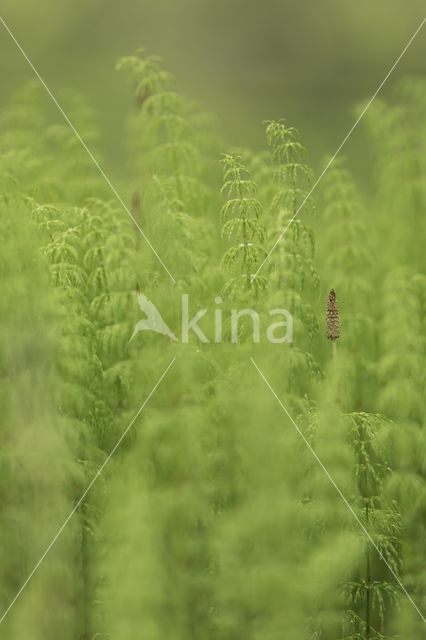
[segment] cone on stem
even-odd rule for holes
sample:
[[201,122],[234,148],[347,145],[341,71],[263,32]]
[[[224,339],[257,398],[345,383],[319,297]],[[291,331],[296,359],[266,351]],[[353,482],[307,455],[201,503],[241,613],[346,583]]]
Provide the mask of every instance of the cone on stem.
[[340,337],[340,321],[339,310],[337,305],[336,294],[333,288],[329,294],[328,298],[327,307],[327,338],[334,341]]

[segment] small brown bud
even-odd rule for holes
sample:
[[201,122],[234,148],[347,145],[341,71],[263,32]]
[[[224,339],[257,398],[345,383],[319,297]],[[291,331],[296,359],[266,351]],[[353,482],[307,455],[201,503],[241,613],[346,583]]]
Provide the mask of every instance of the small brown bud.
[[327,338],[334,341],[340,337],[340,319],[339,312],[336,299],[336,294],[333,288],[329,294],[328,298],[327,309]]

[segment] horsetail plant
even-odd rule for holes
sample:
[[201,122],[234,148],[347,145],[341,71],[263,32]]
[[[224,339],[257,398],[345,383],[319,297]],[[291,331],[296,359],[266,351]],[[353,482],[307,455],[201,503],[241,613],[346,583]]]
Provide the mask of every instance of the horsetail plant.
[[[213,210],[214,199],[204,174],[208,172],[209,162],[206,156],[210,153],[204,142],[205,131],[203,125],[210,126],[208,122],[200,123],[200,109],[192,101],[170,89],[170,76],[163,71],[160,60],[156,57],[145,57],[141,54],[124,58],[117,63],[117,68],[128,72],[132,77],[135,87],[136,96],[143,95],[143,100],[138,98],[140,106],[133,120],[132,137],[136,144],[136,155],[138,162],[136,179],[142,187],[143,197],[141,202],[144,213],[144,220],[155,245],[164,245],[163,255],[171,254],[171,259],[181,256],[180,264],[176,266],[177,277],[185,282],[187,268],[193,266],[193,260],[184,257],[186,245],[191,252],[197,246],[200,255],[208,250],[206,243],[209,233],[198,234],[196,242],[190,237],[192,228],[198,226],[190,220],[200,218],[205,229],[212,224],[207,218],[207,213]],[[151,269],[157,269],[156,263]],[[159,208],[163,215],[158,215]],[[157,274],[151,276],[158,279]]]
[[138,145],[138,151],[142,156],[141,173],[143,178],[149,180],[152,174],[168,176],[176,182],[176,196],[188,206],[185,194],[191,194],[195,188],[202,188],[198,179],[203,166],[203,160],[197,146],[197,132],[191,121],[198,111],[193,102],[173,91],[169,87],[171,78],[162,68],[160,59],[152,56],[145,57],[141,54],[123,58],[117,64],[117,69],[127,71],[133,79],[137,98],[141,93],[145,96],[133,122],[134,136]]
[[[61,317],[55,300],[52,296],[46,266],[39,252],[40,232],[31,225],[31,201],[21,194],[10,200],[0,196],[0,221],[4,245],[0,262],[2,293],[0,300],[0,437],[2,445],[0,459],[1,490],[0,541],[2,552],[0,567],[0,604],[3,614],[13,601],[17,591],[44,550],[54,522],[62,521],[70,510],[83,473],[79,460],[86,433],[81,424],[69,422],[58,408],[57,399],[64,389],[51,365],[59,359],[63,362],[63,342],[57,330]],[[30,596],[21,602],[18,616],[13,612],[2,622],[1,635],[7,639],[26,637],[29,628],[34,639],[53,638],[59,634],[66,640],[73,640],[82,633],[85,590],[82,569],[83,553],[81,539],[83,518],[76,514],[76,518],[57,545],[54,562],[46,564],[44,571],[33,584]],[[46,617],[46,600],[52,604],[51,613]],[[79,400],[77,396],[72,399],[76,407]]]
[[[355,458],[354,473],[358,494],[355,503],[359,518],[370,538],[365,537],[364,532],[358,532],[364,538],[363,542],[365,567],[357,570],[357,578],[344,584],[344,591],[348,604],[352,607],[346,613],[346,621],[343,626],[344,637],[350,640],[369,640],[390,638],[390,623],[386,614],[398,605],[400,593],[399,584],[395,584],[395,578],[399,577],[402,565],[401,556],[401,520],[396,501],[387,495],[385,489],[391,470],[386,459],[386,451],[389,447],[391,426],[389,422],[381,416],[363,412],[341,413],[348,435],[348,442]],[[327,331],[327,338],[332,341],[334,360],[337,355],[336,342],[340,337],[340,321],[335,290],[329,292],[326,317]],[[338,398],[337,405],[340,411],[341,404]]]
[[260,220],[262,209],[261,205],[256,196],[257,188],[249,172],[242,163],[241,157],[235,154],[226,154],[223,159],[224,171],[224,184],[221,191],[229,196],[221,211],[221,217],[224,222],[222,233],[223,238],[237,243],[228,249],[222,259],[221,266],[227,270],[239,268],[241,274],[232,276],[225,285],[224,294],[233,297],[241,296],[246,292],[252,292],[256,299],[266,286],[266,277],[256,274],[256,269],[265,253],[263,246],[265,229]]
[[374,542],[374,547],[369,539],[364,539],[365,568],[359,571],[357,579],[347,582],[344,587],[345,594],[352,608],[347,613],[352,629],[346,637],[351,640],[358,637],[362,640],[385,639],[392,637],[391,618],[388,614],[398,605],[400,597],[400,588],[394,578],[400,574],[402,564],[401,555],[401,518],[395,501],[385,497],[385,484],[391,472],[385,457],[386,441],[389,437],[390,424],[383,417],[364,413],[352,413],[347,416],[350,432],[350,441],[356,459],[355,470],[359,491],[358,506],[359,517]]
[[317,334],[318,324],[310,304],[304,297],[304,292],[310,285],[316,291],[319,286],[319,278],[313,262],[315,250],[315,241],[312,229],[296,215],[303,205],[303,218],[307,216],[315,210],[313,200],[309,193],[309,189],[312,173],[305,161],[306,152],[300,141],[298,131],[286,125],[285,120],[267,122],[266,134],[274,165],[273,177],[275,184],[274,196],[268,208],[267,218],[268,222],[268,242],[279,242],[270,258],[271,276],[274,288],[285,300],[286,306],[300,322],[305,324],[311,336]]
[[[207,115],[196,103],[172,90],[169,76],[158,57],[140,53],[122,59],[117,66],[130,74],[134,87],[133,139],[136,145],[123,181],[123,202],[172,268],[178,288],[185,288],[205,309],[222,286],[227,300],[215,297],[214,318],[222,320],[223,303],[251,301],[268,309],[285,306],[294,318],[294,341],[289,345],[262,345],[261,356],[283,403],[280,408],[247,372],[248,341],[228,350],[220,330],[210,344],[177,343],[155,332],[144,332],[130,342],[136,314],[135,288],[150,298],[174,331],[181,309],[133,224],[115,203],[71,130],[46,116],[41,93],[32,83],[0,117],[0,219],[4,245],[0,260],[3,293],[0,299],[0,603],[0,636],[6,640],[33,637],[37,640],[108,638],[133,639],[139,632],[151,640],[173,637],[182,640],[332,640],[385,640],[400,632],[399,639],[421,640],[424,629],[410,600],[400,614],[400,578],[421,608],[426,604],[422,541],[425,535],[424,388],[426,286],[421,259],[425,185],[422,156],[425,104],[421,84],[406,88],[397,105],[375,102],[369,111],[380,159],[380,199],[363,201],[344,163],[335,161],[324,179],[316,244],[309,219],[313,206],[310,190],[312,176],[298,132],[283,120],[267,122],[268,151],[229,153],[223,157],[224,181],[221,197],[219,152],[224,148]],[[338,360],[327,366],[326,340],[319,340],[314,310],[319,283],[317,271],[335,287],[328,298],[327,335],[335,352],[341,329],[338,304],[345,320]],[[95,147],[100,134],[94,114],[79,96],[66,94],[63,103],[83,138]],[[337,507],[335,489],[281,410],[284,405],[340,488],[354,511]],[[178,354],[179,364],[161,389],[151,391],[165,357]],[[30,572],[70,512],[73,516],[33,576]],[[150,405],[127,435],[125,431],[146,397]],[[84,491],[108,458],[108,465],[88,495]],[[220,268],[219,224],[227,247]],[[281,238],[264,266],[265,249]],[[401,213],[411,222],[398,228]],[[382,241],[395,228],[389,247]],[[323,377],[320,363],[331,373]]]
[[[426,412],[425,393],[425,340],[426,280],[423,274],[414,274],[408,268],[397,268],[390,272],[383,285],[383,316],[380,326],[380,356],[376,368],[380,384],[378,398],[379,408],[395,421],[390,448],[390,462],[394,471],[391,483],[392,492],[396,499],[401,513],[405,539],[404,552],[405,583],[421,605],[426,605],[425,572],[424,563],[418,562],[420,550],[426,535],[425,518],[426,509],[425,472],[423,449],[423,436]],[[421,622],[407,612],[406,618],[411,634],[421,636]]]
[[324,281],[332,281],[339,292],[339,296],[343,306],[341,310],[347,320],[345,326],[345,347],[350,353],[351,366],[346,371],[347,387],[351,389],[355,406],[361,410],[366,410],[368,405],[374,401],[374,396],[371,392],[374,383],[371,362],[373,355],[377,350],[377,336],[378,306],[373,304],[375,293],[375,283],[371,277],[374,256],[371,247],[371,231],[363,202],[357,188],[343,159],[335,159],[321,184],[322,197],[321,201],[324,224],[320,261],[323,266],[321,276]]

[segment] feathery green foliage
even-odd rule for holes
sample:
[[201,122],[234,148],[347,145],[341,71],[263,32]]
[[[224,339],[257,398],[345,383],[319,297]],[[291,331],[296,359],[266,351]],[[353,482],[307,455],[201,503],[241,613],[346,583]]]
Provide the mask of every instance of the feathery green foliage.
[[226,269],[231,269],[236,264],[241,273],[231,278],[226,284],[224,290],[225,295],[229,293],[232,297],[237,296],[240,291],[252,291],[255,297],[258,297],[259,293],[266,285],[266,278],[256,275],[256,267],[260,266],[260,260],[265,254],[263,246],[265,231],[260,219],[262,208],[256,197],[256,185],[251,178],[250,173],[241,163],[241,159],[234,155],[226,155],[223,160],[224,168],[224,179],[223,192],[227,193],[228,199],[222,208],[221,217],[224,222],[222,230],[222,237],[229,241],[233,240],[237,243],[228,249],[222,259],[222,266]]
[[[69,127],[50,116],[40,87],[31,82],[0,116],[0,220],[2,229],[0,329],[1,416],[0,615],[0,636],[6,640],[44,639],[242,640],[364,640],[423,637],[423,622],[401,584],[422,612],[426,609],[423,541],[425,534],[425,285],[423,240],[426,184],[423,157],[426,129],[423,84],[412,80],[399,85],[389,103],[375,101],[367,118],[377,197],[358,187],[343,159],[334,161],[313,195],[313,177],[298,131],[281,119],[267,122],[265,150],[225,151],[210,114],[176,91],[159,58],[139,53],[121,59],[116,67],[131,76],[135,112],[130,119],[129,168],[119,190],[129,211],[123,209]],[[229,340],[226,315],[233,308],[253,306],[262,324],[284,308],[292,314],[294,331],[291,343],[266,341],[264,324],[260,345],[240,326],[237,339]],[[98,158],[98,118],[80,96],[67,93],[61,99],[78,131]],[[180,340],[181,293],[190,294],[190,315],[204,308],[211,314],[199,320],[210,341]],[[147,331],[133,333],[144,299],[155,304],[177,339]],[[154,252],[158,252],[176,282],[175,287]],[[212,339],[213,317],[224,321]],[[254,368],[249,357],[260,366],[271,389]]]

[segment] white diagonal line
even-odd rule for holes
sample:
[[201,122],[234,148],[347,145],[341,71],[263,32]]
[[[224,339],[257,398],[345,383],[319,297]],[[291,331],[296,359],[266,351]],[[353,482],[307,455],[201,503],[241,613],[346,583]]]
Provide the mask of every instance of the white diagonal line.
[[0,624],[2,623],[32,578],[42,563],[81,504],[98,478],[99,478],[113,455],[149,401],[164,378],[174,363],[176,358],[173,358],[143,403],[103,463],[63,523],[54,537],[51,541],[34,567],[7,608],[2,615],[0,619]]
[[400,579],[382,554],[368,531],[328,471],[307,439],[280,399],[252,357],[249,357],[252,363],[279,404],[282,409],[290,420],[298,433],[305,443],[311,453],[331,483],[367,538],[374,547],[385,564],[394,577],[398,584],[421,618],[426,625],[426,620],[422,613],[402,583]]
[[172,275],[160,256],[144,232],[113,184],[112,183],[90,149],[82,138],[57,100],[24,50],[2,17],[0,15],[0,21],[3,25],[29,65],[62,115],[89,156],[93,163],[108,185],[116,198],[135,225],[174,284],[176,284],[176,280]]
[[254,275],[256,277],[267,261],[293,222],[309,199],[323,177],[328,170],[343,147],[373,102],[396,67],[426,22],[426,18],[424,18],[400,54],[391,67],[383,80],[346,135],[336,151],[325,167],[304,199],[269,251]]

